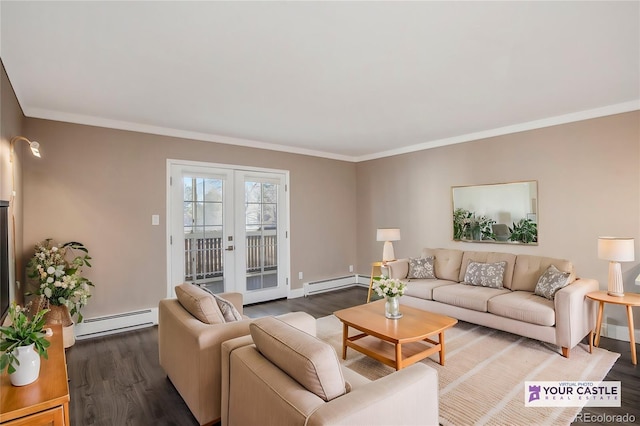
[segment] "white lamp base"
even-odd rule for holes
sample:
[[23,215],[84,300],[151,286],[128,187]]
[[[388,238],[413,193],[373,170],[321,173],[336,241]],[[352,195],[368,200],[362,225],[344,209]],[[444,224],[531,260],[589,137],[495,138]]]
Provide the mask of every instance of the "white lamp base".
[[624,297],[624,291],[623,280],[621,271],[621,267],[620,262],[610,261],[609,265],[608,286],[608,295],[618,297]]
[[391,241],[385,241],[383,248],[383,259],[382,257],[383,262],[393,261],[396,260],[395,257],[393,245]]

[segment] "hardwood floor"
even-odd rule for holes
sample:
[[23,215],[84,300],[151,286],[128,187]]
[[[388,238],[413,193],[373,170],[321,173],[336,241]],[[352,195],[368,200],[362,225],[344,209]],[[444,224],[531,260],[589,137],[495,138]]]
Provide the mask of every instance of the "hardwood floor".
[[[578,416],[574,425],[601,425],[624,424],[640,424],[640,366],[631,364],[631,352],[630,343],[623,341],[602,337],[600,343],[600,347],[610,351],[622,354],[604,379],[606,381],[620,381],[622,400],[621,407],[586,407]],[[640,345],[636,343],[636,353],[640,353]],[[636,419],[630,421],[625,419],[625,414],[627,419]]]
[[[196,421],[158,363],[157,326],[144,329],[93,339],[79,341],[67,351],[67,359],[71,400],[70,405],[71,424],[75,426],[102,425],[106,426],[135,425],[198,425]],[[574,424],[612,424],[611,418],[593,422],[593,417],[628,414],[635,416],[635,422],[640,422],[640,368],[631,364],[629,343],[602,337],[601,347],[623,354],[604,380],[622,381],[622,408],[596,408],[583,410],[583,419],[590,415],[592,422],[585,421]],[[276,301],[248,306],[244,308],[245,315],[255,318],[268,315],[276,315],[293,311],[305,311],[317,318],[332,314],[334,311],[365,302],[367,290],[361,286],[300,298]]]

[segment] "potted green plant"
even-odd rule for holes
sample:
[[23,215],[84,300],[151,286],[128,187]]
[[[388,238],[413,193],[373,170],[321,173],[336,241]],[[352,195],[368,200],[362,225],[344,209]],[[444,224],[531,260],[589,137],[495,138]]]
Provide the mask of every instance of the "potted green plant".
[[44,326],[45,322],[44,316],[48,310],[42,310],[38,312],[30,319],[27,314],[28,309],[19,307],[14,301],[9,309],[8,316],[10,320],[10,325],[0,328],[0,352],[0,372],[7,368],[11,382],[14,386],[23,386],[33,382],[39,377],[40,363],[40,355],[48,359],[47,348],[51,343],[45,338]]
[[514,241],[525,243],[530,243],[537,242],[537,224],[529,219],[524,218],[517,222],[518,223],[513,222],[513,228],[509,227],[510,234],[509,240]]

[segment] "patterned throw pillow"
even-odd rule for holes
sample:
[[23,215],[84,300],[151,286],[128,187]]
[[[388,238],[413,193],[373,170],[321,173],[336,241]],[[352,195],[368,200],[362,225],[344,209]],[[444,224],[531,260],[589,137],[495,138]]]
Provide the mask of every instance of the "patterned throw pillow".
[[568,284],[570,273],[568,272],[561,272],[552,264],[540,277],[534,291],[535,294],[546,298],[553,301],[556,292]]
[[429,257],[415,258],[409,258],[409,266],[408,279],[435,279],[434,268],[434,256]]
[[206,287],[202,287],[205,291],[212,295],[215,300],[220,311],[225,321],[225,322],[229,322],[238,321],[243,319],[242,315],[241,315],[232,303],[212,292]]
[[214,294],[214,297],[224,317],[226,322],[230,322],[242,320],[242,316],[237,310],[233,304],[225,299],[219,296]]
[[507,262],[504,261],[492,263],[484,263],[471,261],[468,265],[464,277],[463,284],[493,288],[503,288],[503,278]]

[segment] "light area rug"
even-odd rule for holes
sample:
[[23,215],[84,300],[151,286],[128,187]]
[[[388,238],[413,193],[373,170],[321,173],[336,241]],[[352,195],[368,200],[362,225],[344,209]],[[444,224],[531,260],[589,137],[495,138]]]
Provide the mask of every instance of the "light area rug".
[[[561,425],[570,424],[582,407],[524,407],[525,381],[602,381],[620,355],[600,348],[594,348],[590,355],[588,345],[580,344],[571,351],[569,359],[562,357],[557,347],[531,339],[460,321],[456,326],[445,332],[446,357],[444,366],[439,365],[437,353],[422,361],[439,372],[439,409],[440,423],[445,426],[480,425]],[[342,324],[334,315],[317,319],[317,336],[333,346],[344,366],[372,380],[391,374],[396,370],[349,348],[347,350],[347,359],[342,361]],[[350,334],[358,334],[355,330],[350,329]]]

